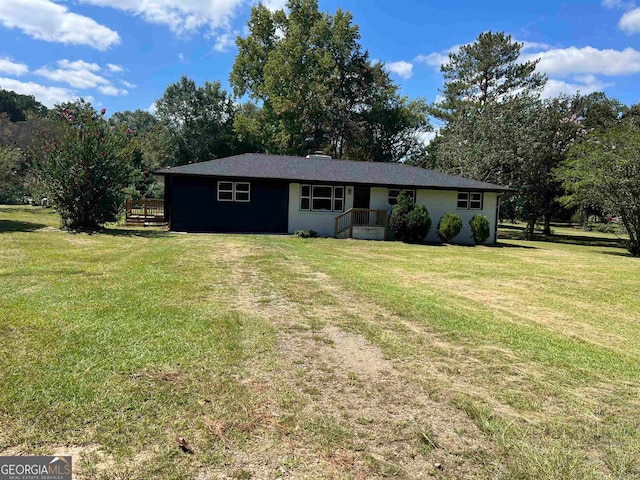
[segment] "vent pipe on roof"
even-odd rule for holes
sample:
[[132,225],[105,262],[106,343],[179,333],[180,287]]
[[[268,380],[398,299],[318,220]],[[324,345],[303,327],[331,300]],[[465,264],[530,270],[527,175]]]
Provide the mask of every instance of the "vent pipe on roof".
[[313,154],[307,155],[306,159],[318,159],[331,160],[333,156],[327,155],[326,155],[321,151],[317,151]]

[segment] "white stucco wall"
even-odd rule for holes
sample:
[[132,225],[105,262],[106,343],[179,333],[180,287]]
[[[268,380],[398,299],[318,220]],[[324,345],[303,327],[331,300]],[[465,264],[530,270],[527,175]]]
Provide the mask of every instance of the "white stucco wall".
[[[445,213],[457,213],[461,216],[463,223],[463,228],[459,235],[454,239],[453,243],[469,244],[473,243],[469,221],[476,214],[484,215],[488,218],[491,225],[491,235],[486,244],[495,243],[496,205],[498,193],[484,192],[483,210],[462,210],[457,208],[457,191],[451,191],[417,189],[416,194],[416,203],[427,207],[432,220],[432,227],[426,240],[432,242],[440,242],[436,232],[438,222]],[[289,187],[289,233],[293,234],[296,230],[316,230],[320,236],[334,236],[335,218],[341,213],[333,212],[313,212],[300,210],[300,183],[291,183]],[[391,213],[391,208],[388,204],[388,189],[383,187],[371,187],[370,209],[386,209]],[[345,186],[345,211],[353,207],[354,186]]]
[[471,234],[471,230],[469,222],[475,214],[487,216],[491,226],[491,236],[485,243],[490,244],[495,242],[496,205],[498,194],[490,192],[484,192],[483,210],[466,210],[457,208],[457,191],[417,190],[416,195],[416,204],[427,206],[432,222],[432,227],[427,237],[427,241],[438,242],[439,238],[437,235],[437,225],[441,217],[446,213],[456,213],[461,216],[463,223],[462,231],[452,241],[452,243],[469,244],[474,243]]
[[[289,186],[289,221],[288,230],[291,235],[297,230],[315,230],[321,236],[333,236],[335,232],[335,218],[341,214],[338,212],[322,212],[300,211],[300,183],[291,183]],[[353,207],[353,202],[354,186],[345,186],[345,211]]]

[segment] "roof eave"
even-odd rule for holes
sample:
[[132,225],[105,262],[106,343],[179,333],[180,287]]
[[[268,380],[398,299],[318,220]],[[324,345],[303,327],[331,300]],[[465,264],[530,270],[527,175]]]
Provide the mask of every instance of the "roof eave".
[[308,182],[331,183],[336,183],[348,185],[355,185],[388,187],[397,187],[418,189],[437,190],[472,191],[478,191],[498,193],[505,193],[516,192],[514,188],[499,186],[484,187],[476,186],[453,186],[431,185],[423,184],[419,185],[388,183],[379,183],[352,181],[326,180],[315,180],[296,178],[273,177],[253,176],[236,175],[210,174],[195,173],[173,172],[166,169],[151,172],[155,175],[164,176],[201,177],[240,178],[254,180],[265,180],[282,181],[300,183]]

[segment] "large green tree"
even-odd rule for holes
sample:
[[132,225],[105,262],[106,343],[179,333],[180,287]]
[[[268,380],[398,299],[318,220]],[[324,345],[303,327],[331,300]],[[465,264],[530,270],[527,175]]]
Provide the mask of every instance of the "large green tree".
[[[11,170],[13,177],[10,190],[5,191],[4,200],[14,202],[21,201],[23,196],[30,196],[39,200],[41,192],[37,188],[33,189],[36,184],[32,181],[31,168],[35,158],[39,153],[39,146],[46,137],[51,141],[64,129],[59,122],[51,119],[34,117],[24,121],[11,122],[7,114],[3,112],[0,116],[0,148],[7,152],[11,152]],[[10,170],[5,169],[5,173]]]
[[155,198],[163,195],[162,186],[152,172],[167,165],[172,158],[170,138],[168,129],[157,117],[146,111],[140,110],[130,111],[114,112],[109,121],[116,126],[127,129],[137,148],[131,160],[131,165],[134,171],[134,180],[127,193],[133,197]]
[[0,145],[0,204],[16,203],[23,192],[22,184],[22,180],[18,174],[18,170],[22,157],[22,153],[17,149]]
[[585,141],[577,143],[572,147],[568,160],[559,173],[569,194],[569,201],[578,204],[588,203],[598,205],[606,214],[619,216],[629,235],[628,250],[634,256],[640,256],[640,126],[631,119],[622,119],[604,130],[594,130],[587,137]]
[[465,116],[469,109],[478,109],[487,104],[499,102],[506,102],[518,96],[536,96],[546,82],[546,76],[535,71],[538,61],[521,62],[520,57],[523,44],[513,40],[511,36],[503,33],[490,31],[480,34],[474,42],[460,47],[459,51],[450,53],[448,60],[441,67],[445,83],[442,93],[442,99],[434,104],[432,110],[433,115],[443,121],[455,120],[456,116]]
[[564,161],[569,145],[581,135],[585,115],[594,120],[599,116],[592,106],[599,105],[597,98],[565,97],[544,101],[539,98],[547,77],[536,72],[536,61],[522,62],[520,58],[522,45],[503,33],[481,33],[474,43],[461,47],[457,53],[450,54],[448,62],[441,67],[445,80],[441,99],[432,106],[432,114],[444,123],[427,156],[421,163],[446,172],[480,180],[513,186],[517,192],[504,198],[503,209],[509,216],[526,220],[525,236],[531,240],[537,220],[544,217],[546,233],[550,232],[550,220],[561,208],[556,198],[564,192],[553,171]]
[[236,152],[235,137],[233,129],[235,109],[231,98],[218,82],[206,82],[201,86],[197,86],[194,80],[184,76],[179,81],[168,86],[163,95],[156,103],[157,116],[167,130],[171,158],[168,164],[179,165],[205,161],[227,156]]
[[135,151],[135,146],[126,128],[119,128],[104,118],[105,108],[97,113],[89,103],[81,100],[73,104],[67,104],[56,109],[59,113],[60,120],[65,126],[63,133],[52,142],[45,142],[34,166],[34,171],[41,188],[61,215],[63,226],[70,229],[96,229],[106,222],[115,221],[125,199],[125,189],[131,184],[131,158]]
[[273,127],[272,139],[266,149],[279,153],[300,154],[321,150],[338,158],[348,157],[365,160],[396,161],[408,154],[416,145],[421,132],[428,128],[426,105],[420,100],[410,101],[400,96],[383,65],[372,63],[360,44],[360,34],[351,14],[340,9],[333,15],[319,11],[317,0],[290,0],[285,11],[272,12],[260,4],[252,9],[248,35],[237,39],[238,52],[230,78],[235,94],[239,96],[247,95],[260,106],[262,120]]
[[44,118],[47,114],[47,108],[32,96],[18,94],[12,91],[0,89],[0,113],[6,113],[12,122],[21,122],[33,117]]
[[520,159],[527,146],[522,134],[530,128],[533,118],[531,114],[546,80],[544,76],[535,72],[536,62],[519,62],[522,45],[503,33],[486,32],[479,35],[475,42],[461,47],[458,53],[450,53],[448,61],[441,67],[445,81],[441,99],[431,106],[431,112],[438,119],[445,122],[435,143],[437,149],[431,152],[431,163],[440,170],[481,180],[507,184],[512,181]]
[[512,207],[517,216],[526,221],[525,239],[533,239],[535,226],[541,217],[544,221],[544,234],[551,234],[550,224],[552,217],[562,214],[563,207],[558,200],[564,193],[561,183],[557,178],[556,171],[565,161],[571,145],[582,138],[585,130],[576,112],[581,100],[580,96],[570,97],[562,96],[539,102],[532,102],[530,111],[526,111],[520,135],[521,153],[514,169],[511,185],[517,188],[517,194],[510,197],[507,205]]

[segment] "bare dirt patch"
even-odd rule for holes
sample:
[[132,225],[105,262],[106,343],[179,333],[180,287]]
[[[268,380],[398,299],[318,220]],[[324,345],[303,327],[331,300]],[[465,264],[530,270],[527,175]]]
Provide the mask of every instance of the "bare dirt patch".
[[[282,261],[293,274],[296,291],[292,296],[251,264],[251,256],[256,254],[255,248],[241,241],[233,242],[226,240],[216,251],[214,261],[226,263],[235,292],[227,297],[228,307],[268,319],[278,331],[278,356],[249,366],[248,376],[244,380],[264,402],[264,409],[276,422],[254,432],[254,440],[241,448],[226,444],[232,459],[230,465],[224,470],[202,472],[201,478],[231,478],[235,472],[249,472],[255,478],[376,478],[391,476],[403,478],[424,478],[442,473],[450,478],[474,478],[479,475],[478,460],[491,454],[493,448],[478,428],[464,412],[450,405],[448,399],[432,399],[432,390],[425,378],[385,357],[379,348],[360,335],[340,328],[346,318],[358,317],[362,322],[403,322],[378,305],[360,300],[356,305],[330,277],[290,259]],[[305,285],[309,291],[324,294],[325,302],[309,302],[304,294]],[[210,423],[215,435],[224,439],[224,425]],[[411,328],[419,330],[420,326],[411,324]]]
[[[39,455],[56,456],[71,456],[73,464],[73,477],[80,480],[98,478],[115,474],[124,466],[123,462],[119,460],[111,454],[106,452],[97,444],[88,444],[80,445],[71,444],[67,445],[46,445],[34,450],[30,449],[26,450],[19,447],[13,447],[0,451],[0,455],[5,456]],[[127,463],[138,464],[149,460],[152,456],[149,452],[139,452],[132,458],[127,458]]]

